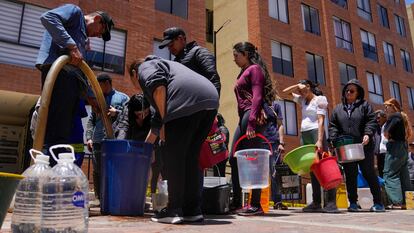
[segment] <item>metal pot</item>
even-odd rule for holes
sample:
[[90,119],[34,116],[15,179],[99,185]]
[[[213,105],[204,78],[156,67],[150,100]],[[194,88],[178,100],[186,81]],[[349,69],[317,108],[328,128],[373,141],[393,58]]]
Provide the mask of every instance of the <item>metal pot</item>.
[[345,163],[363,160],[365,158],[363,146],[361,143],[357,143],[359,144],[354,144],[344,145],[337,148],[336,149],[336,153],[338,158],[338,162],[341,163]]

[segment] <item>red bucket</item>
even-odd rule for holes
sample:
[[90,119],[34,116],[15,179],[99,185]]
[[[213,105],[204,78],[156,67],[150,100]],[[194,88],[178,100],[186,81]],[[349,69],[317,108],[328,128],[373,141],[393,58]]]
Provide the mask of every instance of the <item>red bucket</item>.
[[325,190],[329,190],[338,187],[342,182],[342,176],[337,163],[337,158],[332,156],[328,153],[324,152],[323,154],[322,152],[322,158],[323,159],[319,160],[319,156],[316,156],[315,161],[312,165],[311,167],[311,171],[313,172],[320,184]]

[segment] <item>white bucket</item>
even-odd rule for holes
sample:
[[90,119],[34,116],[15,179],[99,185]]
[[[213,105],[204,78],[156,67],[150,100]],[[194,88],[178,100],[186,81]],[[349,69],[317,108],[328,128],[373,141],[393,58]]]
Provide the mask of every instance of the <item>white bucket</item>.
[[234,152],[237,159],[239,177],[240,185],[243,189],[260,189],[265,188],[269,186],[269,157],[271,153],[269,150],[263,149],[246,149]]

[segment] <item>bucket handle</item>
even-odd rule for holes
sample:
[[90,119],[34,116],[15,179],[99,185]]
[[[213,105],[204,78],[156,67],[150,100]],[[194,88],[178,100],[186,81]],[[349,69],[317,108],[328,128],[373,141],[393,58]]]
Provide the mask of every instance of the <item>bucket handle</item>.
[[[31,158],[35,161],[37,156],[37,155],[42,154],[44,154],[40,151],[35,149],[30,149],[29,151]],[[34,156],[35,154],[36,156],[36,157]]]
[[55,161],[58,161],[58,156],[54,154],[53,150],[57,148],[69,148],[71,151],[71,153],[73,161],[75,160],[74,154],[74,150],[73,146],[65,144],[58,144],[53,146],[52,145],[49,149],[49,153],[50,152],[52,156]]
[[[255,135],[257,136],[256,137],[262,138],[267,144],[271,153],[272,156],[273,154],[273,150],[271,145],[268,139],[263,135],[259,133]],[[235,149],[237,149],[238,144],[243,140],[247,138],[247,137],[246,133],[245,135],[241,136],[236,142],[233,147],[233,152],[232,156],[234,156]]]
[[[323,151],[320,149],[316,149],[315,154],[315,158],[314,163],[319,163],[320,161],[321,160],[326,158],[333,157],[330,151],[326,152],[327,151]],[[321,155],[321,159],[319,159],[319,155]]]

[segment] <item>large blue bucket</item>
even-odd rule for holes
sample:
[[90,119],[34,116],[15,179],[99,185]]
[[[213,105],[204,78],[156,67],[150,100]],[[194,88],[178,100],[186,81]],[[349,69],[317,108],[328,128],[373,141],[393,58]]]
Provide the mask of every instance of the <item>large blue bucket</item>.
[[101,214],[134,216],[143,215],[146,197],[146,193],[148,178],[148,173],[151,161],[152,149],[152,145],[144,142],[128,140],[103,140],[102,145],[101,182]]

